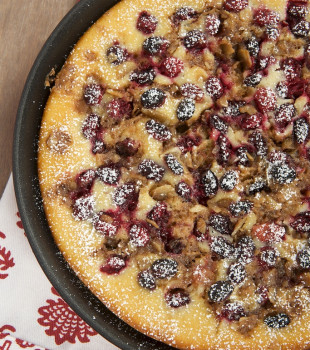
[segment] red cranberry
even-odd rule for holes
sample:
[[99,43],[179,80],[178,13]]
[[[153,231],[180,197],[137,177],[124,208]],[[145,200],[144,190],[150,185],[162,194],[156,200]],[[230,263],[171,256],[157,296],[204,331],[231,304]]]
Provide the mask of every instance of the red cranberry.
[[211,227],[217,231],[222,234],[230,235],[233,231],[233,225],[228,216],[226,215],[214,213],[215,214],[211,214],[209,218],[209,222],[208,222]]
[[307,5],[303,3],[299,3],[294,1],[290,1],[288,7],[287,12],[288,16],[293,17],[297,19],[305,18],[308,13],[308,10]]
[[262,78],[262,74],[260,73],[255,73],[245,78],[244,83],[245,85],[250,87],[254,87],[259,84]]
[[258,113],[251,115],[245,114],[241,120],[241,128],[244,130],[249,130],[256,129],[260,127],[263,119],[263,116],[259,113]]
[[84,87],[84,98],[85,102],[89,105],[96,105],[100,104],[103,95],[105,91],[105,90],[102,85],[96,84],[91,84]]
[[218,190],[218,180],[216,176],[211,170],[207,170],[205,174],[204,174],[202,178],[202,182],[204,189],[205,195],[208,197],[212,196],[216,194]]
[[140,144],[139,142],[129,138],[125,138],[124,140],[120,141],[117,142],[115,146],[115,150],[117,154],[123,157],[128,157],[132,156],[136,154],[140,146]]
[[94,181],[96,176],[96,172],[92,169],[88,169],[79,174],[76,179],[76,184],[77,182],[78,187],[89,188],[91,187]]
[[108,60],[111,64],[116,66],[119,65],[124,62],[128,60],[129,55],[126,49],[123,48],[119,45],[118,44],[111,46],[107,51],[107,58]]
[[208,296],[210,301],[213,302],[221,302],[225,300],[230,296],[233,291],[234,288],[230,281],[219,281],[213,284],[212,284],[208,292]]
[[219,182],[220,186],[221,189],[225,191],[230,191],[234,189],[238,182],[238,174],[237,172],[233,170],[228,170],[230,171],[225,172],[223,176],[221,178]]
[[293,134],[294,138],[298,144],[301,144],[308,140],[309,136],[309,125],[308,121],[304,118],[300,118],[296,120],[295,120],[293,124]]
[[114,98],[108,103],[107,108],[107,113],[110,118],[113,118],[119,120],[124,118],[128,118],[131,116],[132,110],[132,104],[129,102],[121,98]]
[[254,96],[254,99],[259,109],[262,113],[266,113],[267,112],[272,111],[275,109],[277,100],[276,97],[275,93],[273,92],[271,88],[258,88]]
[[288,86],[286,82],[279,82],[276,87],[276,92],[279,97],[284,99],[287,98],[288,94]]
[[91,139],[95,138],[100,128],[100,120],[101,120],[100,116],[99,116],[95,114],[90,114],[85,120],[83,123],[82,128],[82,132],[85,138],[90,139]]
[[249,142],[255,147],[257,155],[263,158],[266,157],[268,151],[267,144],[267,143],[261,132],[257,131],[255,131],[250,135],[249,140]]
[[177,108],[177,119],[183,122],[189,120],[193,115],[195,111],[195,101],[189,98],[184,98],[186,99],[181,100]]
[[309,33],[310,29],[310,23],[304,20],[301,20],[295,25],[291,28],[292,33],[297,37],[307,37]]
[[265,268],[271,268],[275,266],[276,264],[277,257],[278,255],[274,248],[270,247],[271,246],[267,246],[262,248],[261,247],[260,253],[258,256],[258,261],[261,266]]
[[178,175],[182,175],[184,172],[183,166],[181,164],[176,158],[174,155],[170,154],[166,154],[164,158],[166,163],[168,167],[174,174]]
[[188,202],[191,200],[192,192],[191,188],[186,182],[182,181],[178,183],[175,188],[177,194],[184,199],[184,201]]
[[143,270],[145,271],[141,271],[138,275],[138,282],[141,287],[150,290],[154,290],[156,287],[156,281],[154,277],[149,270]]
[[117,232],[118,227],[112,223],[106,222],[100,219],[100,217],[94,222],[94,226],[97,231],[106,236],[111,237],[115,236]]
[[206,46],[206,38],[205,34],[201,31],[196,29],[193,30],[188,32],[187,33],[183,39],[183,43],[186,48],[186,49],[191,50],[199,51],[203,50]]
[[218,16],[214,14],[209,14],[211,15],[207,15],[205,19],[205,29],[208,35],[215,35],[218,33],[220,28],[221,22]]
[[130,241],[134,246],[139,247],[143,247],[147,245],[149,243],[150,237],[148,230],[141,224],[133,224],[130,229],[129,231]]
[[281,67],[283,70],[286,77],[286,79],[290,81],[295,79],[301,75],[301,66],[300,62],[293,58],[290,57],[281,62]]
[[219,149],[218,151],[218,155],[217,160],[220,165],[224,165],[228,163],[231,153],[231,145],[227,138],[224,135],[220,134],[217,140],[217,144]]
[[139,165],[138,168],[138,172],[143,176],[150,180],[154,180],[155,182],[159,182],[162,178],[164,176],[165,170],[164,168],[156,163],[152,160],[148,159],[144,159]]
[[115,185],[119,180],[121,176],[121,172],[118,166],[114,164],[110,164],[112,165],[100,166],[97,170],[97,175],[100,180],[107,184],[111,185]]
[[160,72],[164,75],[171,78],[174,78],[178,76],[184,68],[184,66],[183,62],[179,59],[175,57],[166,57],[161,63],[159,67]]
[[307,212],[302,212],[298,214],[294,217],[292,222],[291,222],[290,226],[299,233],[306,233],[310,232],[310,211],[305,211]]
[[167,49],[170,43],[169,42],[169,41],[161,37],[156,36],[152,36],[144,40],[143,45],[144,46],[142,46],[145,53],[152,56],[160,54],[163,54]]
[[267,158],[270,163],[275,164],[289,163],[291,162],[291,158],[287,153],[280,151],[273,151],[268,154],[268,158]]
[[89,219],[93,214],[94,212],[94,206],[95,204],[93,196],[89,195],[87,195],[79,198],[74,201],[72,209],[73,209],[73,215],[75,219],[80,221]]
[[248,0],[225,0],[224,2],[224,6],[225,10],[229,11],[230,12],[239,12],[246,8],[248,5]]
[[192,99],[196,101],[201,101],[203,98],[204,94],[202,90],[196,85],[189,83],[185,83],[180,87],[180,91],[182,95],[183,96]]
[[260,45],[258,41],[255,37],[251,37],[248,41],[246,41],[245,45],[251,56],[256,57],[258,54],[260,49]]
[[253,203],[248,200],[243,200],[233,203],[230,204],[229,209],[231,213],[234,217],[241,217],[247,214],[251,211],[253,207]]
[[155,31],[158,23],[158,21],[155,16],[154,16],[150,14],[146,11],[142,11],[139,15],[136,26],[139,31],[146,35],[151,34]]
[[285,227],[279,225],[272,222],[273,223],[267,223],[256,225],[252,228],[252,235],[258,239],[263,242],[280,242],[284,237],[286,233]]
[[246,277],[246,271],[244,265],[238,262],[231,264],[228,270],[228,279],[233,283],[239,284],[244,281],[244,280]]
[[207,94],[211,96],[211,98],[216,100],[217,99],[221,97],[223,95],[224,91],[222,84],[219,78],[215,77],[210,77],[206,82],[206,84],[205,85]]
[[187,7],[182,7],[177,10],[173,15],[172,18],[172,22],[176,25],[177,25],[182,21],[188,20],[194,18],[196,18],[198,14],[193,8],[189,7],[185,6]]
[[159,107],[163,105],[165,101],[166,97],[166,93],[162,90],[158,88],[151,88],[143,93],[141,97],[141,103],[144,108],[149,109],[154,109]]
[[176,275],[178,271],[178,264],[174,259],[168,258],[163,258],[155,261],[151,266],[151,271],[153,275],[156,279],[164,279],[172,277]]
[[128,182],[118,187],[115,191],[113,195],[113,200],[115,204],[124,210],[127,210],[132,211],[136,209],[138,202],[139,195],[139,191],[134,183],[130,182]]
[[269,9],[265,8],[260,8],[256,10],[255,10],[253,18],[255,24],[259,26],[276,25],[279,23],[280,19],[279,14]]
[[104,273],[110,274],[117,274],[121,272],[127,265],[127,259],[119,255],[113,254],[115,255],[112,255],[107,259],[106,264],[100,267],[100,271]]
[[146,131],[155,139],[159,141],[168,141],[171,139],[172,135],[169,129],[164,125],[155,121],[156,120],[150,119],[152,120],[147,121],[145,125]]
[[276,313],[278,314],[267,315],[264,320],[264,322],[269,328],[278,329],[283,328],[289,325],[290,323],[290,318],[287,314],[283,313]]
[[230,302],[232,303],[227,303],[224,305],[219,317],[227,319],[229,321],[239,321],[241,317],[247,316],[246,315],[244,309],[241,305],[235,302]]
[[217,115],[211,115],[210,120],[210,125],[213,129],[214,128],[224,134],[226,134],[228,130],[228,125],[225,121],[224,119]]
[[133,71],[130,75],[129,79],[134,82],[141,86],[151,85],[153,82],[156,76],[156,72],[155,72],[154,68],[146,68],[144,69],[137,70],[139,69],[137,69]]
[[298,252],[296,259],[297,261],[298,266],[303,269],[310,269],[310,248],[307,247]]
[[168,212],[166,203],[162,202],[158,202],[147,215],[147,218],[150,220],[154,221],[159,227],[163,227],[167,225],[168,222],[170,217],[170,213]]
[[269,66],[276,63],[276,59],[272,56],[267,57],[261,56],[257,58],[257,66],[256,70],[258,70],[258,71],[266,69]]
[[242,236],[238,241],[236,247],[237,257],[237,261],[243,264],[247,264],[251,262],[252,261],[254,256],[255,246],[254,242],[252,238],[248,236]]
[[175,288],[170,290],[165,294],[165,298],[167,305],[174,308],[178,308],[186,305],[190,303],[190,297],[188,293],[184,289],[180,288]]
[[285,104],[280,105],[276,110],[274,117],[275,121],[277,126],[281,128],[285,128],[292,120],[294,117],[296,113],[296,110],[293,104],[289,103],[285,103]]
[[194,146],[198,146],[200,144],[201,140],[200,136],[189,135],[185,135],[178,140],[177,145],[183,154],[184,154],[191,151]]
[[302,79],[301,79],[298,78],[291,81],[287,82],[288,90],[287,97],[296,99],[302,95],[305,91],[305,90],[308,85],[307,81]]
[[217,237],[212,237],[211,241],[210,248],[212,252],[217,254],[218,255],[222,258],[229,258],[233,257],[235,253],[235,249],[233,245],[226,239],[220,236],[215,236]]

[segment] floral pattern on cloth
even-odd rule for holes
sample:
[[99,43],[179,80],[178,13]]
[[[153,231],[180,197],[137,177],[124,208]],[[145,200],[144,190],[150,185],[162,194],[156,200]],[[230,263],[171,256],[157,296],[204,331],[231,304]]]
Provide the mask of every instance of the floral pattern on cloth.
[[16,204],[12,176],[8,182],[4,193],[0,201],[0,313],[0,350],[18,350],[22,349],[37,350],[52,350],[56,349],[67,350],[117,350],[118,348],[107,341],[88,325],[69,307],[52,286],[41,269],[31,249],[24,230]]

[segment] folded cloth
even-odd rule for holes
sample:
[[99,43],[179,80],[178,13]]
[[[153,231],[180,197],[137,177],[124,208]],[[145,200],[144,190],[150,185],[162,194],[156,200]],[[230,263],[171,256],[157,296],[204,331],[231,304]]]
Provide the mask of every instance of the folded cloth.
[[20,219],[16,203],[13,183],[11,175],[0,203],[0,350],[28,349],[33,350],[50,349],[83,350],[114,350],[118,349],[98,334],[77,315],[71,309],[58,294],[52,286],[40,267],[30,247]]

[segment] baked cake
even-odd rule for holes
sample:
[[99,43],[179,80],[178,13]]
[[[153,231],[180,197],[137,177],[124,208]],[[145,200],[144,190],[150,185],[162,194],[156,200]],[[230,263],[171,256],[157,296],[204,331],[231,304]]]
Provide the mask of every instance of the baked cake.
[[310,349],[310,337],[310,159],[310,86],[309,3],[305,0],[175,0],[123,0],[100,18],[79,41],[59,73],[45,109],[40,132],[38,167],[45,212],[53,235],[65,258],[80,278],[107,307],[133,327],[149,336],[181,349],[282,349]]

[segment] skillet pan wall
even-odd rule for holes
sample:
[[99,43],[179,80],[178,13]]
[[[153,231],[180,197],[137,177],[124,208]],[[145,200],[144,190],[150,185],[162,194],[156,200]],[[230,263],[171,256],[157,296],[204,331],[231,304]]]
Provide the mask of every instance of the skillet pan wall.
[[15,127],[13,151],[13,177],[18,207],[25,230],[32,249],[40,265],[52,284],[63,298],[75,312],[100,334],[112,343],[124,350],[167,350],[173,348],[150,338],[135,330],[121,320],[104,306],[87,288],[78,278],[65,261],[53,240],[43,209],[37,174],[37,144],[41,120],[45,105],[49,95],[49,88],[43,86],[47,75],[54,67],[57,73],[61,68],[74,45],[91,24],[95,22],[101,15],[115,4],[118,0],[81,0],[65,17],[56,28],[46,42],[39,54],[28,76],[19,105]]

